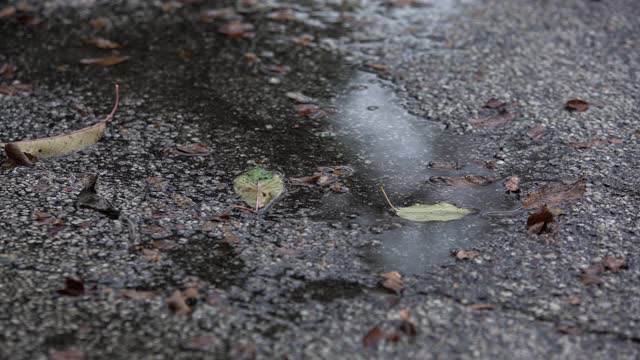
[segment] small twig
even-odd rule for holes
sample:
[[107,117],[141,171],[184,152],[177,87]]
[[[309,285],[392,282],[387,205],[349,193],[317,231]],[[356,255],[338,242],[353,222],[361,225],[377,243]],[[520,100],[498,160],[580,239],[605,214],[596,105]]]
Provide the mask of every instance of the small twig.
[[398,209],[395,207],[394,207],[387,195],[382,185],[381,184],[380,188],[387,202],[392,209],[394,209],[397,213]]

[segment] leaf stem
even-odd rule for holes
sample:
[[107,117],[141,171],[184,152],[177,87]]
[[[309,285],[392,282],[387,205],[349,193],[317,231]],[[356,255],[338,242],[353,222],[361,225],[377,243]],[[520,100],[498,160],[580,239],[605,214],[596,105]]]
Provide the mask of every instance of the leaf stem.
[[398,210],[391,202],[386,193],[382,185],[381,184],[380,188],[387,202],[391,208],[397,212]]

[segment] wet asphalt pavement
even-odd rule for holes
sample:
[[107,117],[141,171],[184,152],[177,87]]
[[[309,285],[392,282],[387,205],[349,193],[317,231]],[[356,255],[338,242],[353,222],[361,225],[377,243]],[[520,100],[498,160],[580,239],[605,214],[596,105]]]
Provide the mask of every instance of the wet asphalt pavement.
[[[0,14],[0,63],[17,67],[0,75],[0,86],[33,85],[32,90],[0,95],[0,142],[61,134],[96,123],[112,109],[114,82],[120,85],[121,104],[104,138],[94,146],[68,156],[38,161],[34,167],[0,168],[0,359],[307,359],[446,359],[529,359],[638,358],[640,351],[640,223],[636,210],[640,205],[640,42],[640,4],[632,0],[508,1],[486,0],[432,1],[429,6],[393,6],[379,0],[350,1],[341,13],[340,1],[263,2],[229,12],[203,12],[235,5],[235,1],[155,3],[142,1],[48,1],[17,5],[17,12]],[[339,179],[346,192],[287,184],[287,193],[261,217],[233,207],[242,204],[232,189],[233,178],[257,165],[282,172],[287,178],[312,175],[317,167],[349,166],[354,172]],[[519,210],[524,198],[545,184],[571,183],[586,178],[585,196],[557,205],[563,211],[550,234],[529,234],[526,224],[530,211]],[[464,219],[442,223],[414,223],[395,216],[379,190],[382,184],[396,206],[445,201],[476,210]],[[98,173],[98,193],[122,212],[118,220],[75,204],[85,176]],[[499,113],[482,107],[491,98],[499,99],[516,118],[502,126],[475,127],[470,121]],[[627,268],[598,274],[599,284],[589,284],[580,273],[607,256],[626,259]],[[493,180],[484,186],[447,186],[438,178],[476,174]],[[400,271],[405,289],[398,295],[379,285],[382,272]],[[108,55],[129,57],[126,62],[106,67],[79,64],[80,59]],[[217,30],[232,19],[255,26],[233,40]],[[203,143],[210,149],[207,156],[184,156],[175,146]],[[117,49],[98,49],[82,41],[100,36],[123,45]],[[577,97],[591,103],[587,112],[568,112],[564,103]],[[450,254],[457,248],[481,253],[472,260],[458,260]],[[520,192],[506,192],[505,180],[512,175],[521,178]],[[84,291],[64,290],[67,277],[83,281]],[[287,92],[301,92],[313,100],[301,105],[286,96]],[[429,162],[458,163],[459,169],[435,169]],[[385,335],[376,341],[366,335],[377,325]],[[536,137],[531,128],[545,130]]]

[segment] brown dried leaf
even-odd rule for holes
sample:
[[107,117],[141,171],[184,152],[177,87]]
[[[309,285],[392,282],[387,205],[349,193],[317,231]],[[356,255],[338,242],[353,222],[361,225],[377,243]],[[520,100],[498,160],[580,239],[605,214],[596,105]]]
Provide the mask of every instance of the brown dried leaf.
[[624,268],[628,268],[625,258],[616,258],[609,256],[605,256],[602,260],[602,262],[601,262],[606,270],[614,271],[614,272]]
[[483,106],[484,108],[495,109],[501,108],[505,106],[507,104],[495,98],[490,98]]
[[166,301],[169,308],[176,314],[181,315],[187,314],[191,312],[191,308],[187,304],[183,295],[181,291],[175,290],[172,294]]
[[254,35],[253,31],[254,27],[251,23],[245,23],[238,21],[232,21],[225,24],[218,28],[218,32],[232,39],[250,38]]
[[375,63],[370,63],[366,64],[366,66],[374,70],[384,72],[388,72],[389,70],[389,69],[386,65]]
[[542,187],[530,194],[523,203],[523,208],[530,209],[538,207],[542,205],[554,206],[566,201],[578,199],[585,195],[586,189],[586,179],[581,179],[571,184],[567,185],[560,183],[553,183]]
[[335,184],[330,185],[329,189],[335,193],[345,193],[349,192],[349,188],[345,186],[339,182],[333,183]]
[[84,285],[82,281],[70,278],[65,278],[65,287],[56,291],[58,294],[68,296],[82,296],[86,294]]
[[481,255],[479,252],[475,251],[466,251],[462,249],[457,249],[453,251],[453,255],[459,260],[471,260],[476,258],[480,256]]
[[479,303],[477,304],[473,304],[468,306],[470,309],[478,311],[488,310],[492,310],[495,309],[495,305],[494,304],[486,303]]
[[458,170],[465,167],[457,162],[432,161],[430,161],[428,165],[429,168],[436,169],[447,169]]
[[10,5],[8,6],[3,7],[5,8],[0,9],[0,19],[12,16],[16,13],[16,9],[17,10],[15,6]]
[[155,263],[160,261],[162,256],[161,257],[161,253],[158,250],[154,249],[142,249],[143,256],[147,261]]
[[527,220],[527,226],[528,232],[534,234],[549,233],[554,230],[548,225],[555,221],[554,216],[549,210],[546,205],[543,205],[538,212],[536,212],[530,215]]
[[397,295],[401,295],[404,288],[404,282],[400,273],[396,271],[392,271],[385,273],[381,274],[382,279],[380,284],[385,288],[397,294]]
[[82,40],[84,44],[94,46],[98,48],[105,49],[111,49],[120,48],[121,46],[120,44],[104,38],[97,37],[95,38]]
[[364,336],[363,340],[363,344],[365,348],[371,349],[375,349],[378,345],[380,341],[386,338],[385,334],[377,324]]
[[428,181],[435,184],[444,184],[448,186],[454,187],[477,186],[483,186],[488,185],[492,183],[498,179],[484,176],[476,175],[466,175],[464,176],[434,176],[430,177]]
[[583,100],[579,99],[573,99],[568,101],[565,105],[565,108],[570,111],[583,112],[587,111],[589,108],[589,103]]
[[63,350],[59,350],[49,349],[49,356],[50,360],[85,360],[86,356],[85,352],[80,350],[69,350],[71,349]]
[[107,66],[111,66],[119,64],[126,61],[130,58],[126,56],[105,56],[107,57],[91,58],[84,58],[79,61],[82,64],[86,65]]
[[205,144],[201,143],[193,143],[195,144],[180,145],[176,147],[178,154],[193,156],[202,156],[209,155],[210,151],[209,147]]
[[502,110],[497,114],[489,117],[478,119],[474,119],[469,121],[470,124],[476,127],[494,127],[503,126],[508,124],[513,121],[516,117],[516,115],[507,111],[508,110]]
[[545,127],[542,125],[537,125],[527,130],[527,134],[530,138],[534,140],[538,140],[542,138],[544,135],[545,131]]
[[510,176],[505,183],[505,186],[509,192],[517,192],[519,191],[520,179],[518,176]]
[[63,224],[64,222],[63,220],[55,218],[49,214],[42,212],[36,212],[36,219],[40,224],[55,225]]
[[35,166],[32,160],[36,159],[31,154],[23,153],[17,144],[13,143],[9,143],[5,145],[5,152],[8,158],[13,165],[18,166]]

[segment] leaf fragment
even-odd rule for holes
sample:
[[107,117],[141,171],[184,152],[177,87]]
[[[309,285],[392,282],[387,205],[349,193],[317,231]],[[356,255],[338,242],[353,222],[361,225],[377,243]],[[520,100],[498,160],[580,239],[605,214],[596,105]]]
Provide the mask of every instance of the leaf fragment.
[[180,315],[184,315],[190,313],[192,309],[186,302],[182,292],[179,290],[175,290],[172,294],[166,301],[168,306],[175,314]]
[[29,154],[25,154],[19,147],[19,146],[14,143],[9,143],[5,145],[5,152],[8,158],[13,165],[20,166],[34,166],[34,163],[31,161],[35,158]]
[[202,156],[209,155],[210,151],[209,147],[205,144],[201,143],[193,143],[195,144],[180,145],[176,147],[179,153],[183,155],[198,156]]
[[115,208],[109,201],[99,196],[96,190],[97,175],[88,175],[87,183],[78,196],[77,201],[77,206],[89,208],[97,211],[106,215],[112,219],[118,219],[120,215],[120,211]]
[[[107,122],[112,119],[118,107],[119,101],[119,87],[115,84],[115,93],[116,97],[114,106],[111,112],[106,118],[91,126],[69,133],[50,137],[19,141],[11,143],[19,148],[23,153],[30,154],[37,158],[44,158],[68,154],[95,144],[104,134]],[[7,144],[0,144],[5,146],[5,152]]]
[[455,256],[457,260],[472,260],[480,256],[480,252],[474,251],[468,251],[461,249],[457,249],[453,251],[453,255]]
[[584,112],[588,110],[590,105],[588,102],[580,99],[573,99],[568,101],[567,101],[565,105],[565,108],[570,111],[580,112]]
[[527,228],[529,233],[536,234],[549,233],[554,230],[549,225],[555,221],[553,213],[548,209],[546,205],[543,205],[538,212],[536,212],[530,215],[527,220]]
[[285,189],[282,176],[276,172],[272,172],[260,167],[247,171],[239,176],[234,181],[234,189],[244,202],[253,207],[257,212],[261,209],[266,208],[278,199],[283,193]]
[[527,209],[535,208],[544,205],[553,206],[565,201],[578,199],[585,195],[586,189],[586,179],[582,179],[570,184],[554,183],[546,185],[531,193],[523,203],[523,207]]
[[469,121],[470,124],[476,127],[495,127],[507,125],[511,122],[516,118],[515,114],[503,109],[497,114],[486,118],[474,119]]
[[122,46],[120,44],[110,40],[98,37],[94,38],[82,40],[84,44],[94,46],[98,48],[105,49],[114,49],[119,48]]
[[381,274],[382,280],[381,278],[380,284],[385,288],[397,294],[397,295],[401,295],[404,288],[404,282],[401,274],[397,271],[391,271],[386,273]]
[[105,56],[107,57],[89,58],[84,58],[79,61],[82,64],[86,65],[107,66],[111,66],[119,64],[129,60],[129,57],[125,56]]

